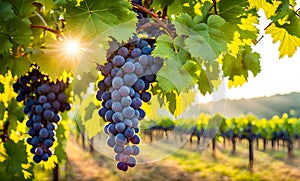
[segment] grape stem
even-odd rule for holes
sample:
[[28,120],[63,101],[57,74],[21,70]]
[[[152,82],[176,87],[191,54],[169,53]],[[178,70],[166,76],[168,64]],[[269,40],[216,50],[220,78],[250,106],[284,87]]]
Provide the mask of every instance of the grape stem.
[[217,8],[217,4],[216,0],[213,0],[214,7],[214,11],[217,16],[218,14]]
[[52,33],[56,34],[58,40],[60,37],[60,39],[64,39],[64,38],[59,31],[46,26],[40,25],[31,25],[31,28],[35,28],[44,29],[44,31],[48,31]]
[[144,7],[134,3],[132,3],[133,6],[142,11],[148,14],[155,19],[158,23],[167,33],[173,40],[174,38],[174,36],[171,30],[159,19],[158,15],[157,15],[146,8],[144,8]]
[[167,15],[168,6],[166,6],[163,8],[162,19],[166,19]]

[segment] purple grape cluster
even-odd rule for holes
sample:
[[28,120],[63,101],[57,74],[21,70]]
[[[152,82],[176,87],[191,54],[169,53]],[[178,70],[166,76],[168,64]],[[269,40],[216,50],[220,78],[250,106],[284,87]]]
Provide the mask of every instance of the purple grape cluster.
[[105,78],[98,82],[98,89],[96,96],[97,100],[102,101],[102,106],[99,110],[99,116],[109,123],[105,125],[104,132],[109,136],[107,140],[107,145],[113,148],[114,152],[116,153],[115,158],[119,170],[127,171],[128,167],[134,167],[136,164],[136,160],[133,156],[139,155],[140,150],[137,145],[140,143],[140,138],[137,133],[139,132],[139,121],[145,117],[145,112],[141,107],[143,102],[149,102],[151,98],[151,94],[148,90],[151,83],[156,81],[156,75],[163,63],[162,59],[152,56],[151,53],[154,47],[154,42],[149,40],[148,41],[135,37],[135,39],[129,43],[121,47],[114,52],[105,64],[100,66],[99,69]]
[[26,123],[26,125],[29,129],[28,133],[30,137],[26,140],[28,144],[32,145],[31,151],[34,155],[33,160],[37,163],[42,161],[47,161],[52,154],[51,147],[56,139],[55,132],[57,125],[61,118],[58,112],[63,112],[66,110],[70,110],[71,106],[68,102],[65,92],[69,85],[68,80],[66,83],[62,81],[58,80],[55,82],[51,81],[48,75],[43,74],[39,71],[39,67],[35,64],[30,66],[30,71],[25,75],[21,76],[13,86],[14,91],[18,94],[16,100],[19,102],[23,102],[25,106],[24,109],[24,113],[29,115],[29,119]]

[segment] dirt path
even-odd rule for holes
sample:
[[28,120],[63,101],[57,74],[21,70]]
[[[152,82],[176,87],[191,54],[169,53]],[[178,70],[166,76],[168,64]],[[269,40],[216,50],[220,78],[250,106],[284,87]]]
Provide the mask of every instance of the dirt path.
[[100,166],[96,163],[91,154],[84,150],[74,140],[70,139],[67,144],[66,149],[67,156],[69,169],[67,175],[67,180],[82,180],[86,181],[93,180],[116,180],[118,179],[114,178],[112,172],[108,169]]

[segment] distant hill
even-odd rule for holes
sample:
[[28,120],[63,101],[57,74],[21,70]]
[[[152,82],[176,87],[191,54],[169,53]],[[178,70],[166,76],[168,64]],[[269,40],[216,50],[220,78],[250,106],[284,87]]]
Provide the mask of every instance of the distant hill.
[[289,93],[291,94],[280,95],[276,95],[268,97],[263,97],[250,99],[230,100],[223,100],[211,103],[201,104],[194,105],[187,109],[183,114],[178,117],[182,118],[186,118],[195,117],[201,112],[209,113],[214,112],[218,110],[217,112],[221,112],[222,115],[228,118],[231,117],[237,117],[243,114],[252,114],[260,118],[265,118],[269,119],[275,115],[279,115],[280,116],[284,113],[288,113],[290,117],[300,117],[300,93]]

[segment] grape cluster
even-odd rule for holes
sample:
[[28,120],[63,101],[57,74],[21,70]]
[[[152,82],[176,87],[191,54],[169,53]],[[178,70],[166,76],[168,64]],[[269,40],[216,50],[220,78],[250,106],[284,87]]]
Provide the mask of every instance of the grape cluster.
[[98,89],[96,96],[97,100],[102,101],[102,106],[99,110],[99,114],[107,123],[104,128],[104,132],[109,136],[107,140],[107,145],[113,148],[113,149],[116,154],[114,159],[118,162],[116,167],[120,170],[126,171],[130,167],[134,167],[136,164],[136,160],[133,156],[139,155],[140,150],[137,145],[140,143],[140,138],[137,134],[139,131],[139,120],[141,120],[145,117],[145,113],[141,107],[143,102],[149,102],[151,98],[151,94],[147,91],[149,88],[151,83],[156,81],[156,74],[161,67],[163,63],[162,59],[157,57],[154,58],[151,54],[154,47],[154,42],[148,39],[148,41],[135,37],[133,41],[119,48],[108,60],[108,62],[101,66],[100,69],[105,78],[98,82]]
[[31,137],[26,140],[28,144],[32,145],[31,151],[34,155],[33,160],[37,163],[41,162],[41,160],[46,161],[52,154],[51,147],[56,138],[55,136],[55,132],[57,125],[61,118],[58,112],[62,112],[66,110],[70,110],[71,106],[67,101],[67,97],[64,92],[68,87],[69,83],[58,80],[55,82],[51,81],[48,75],[41,73],[37,65],[33,64],[31,67],[29,72],[25,75],[21,76],[13,86],[15,92],[18,93],[16,100],[25,104],[24,113],[29,115],[29,119],[26,123],[26,125],[29,129],[28,133]]

